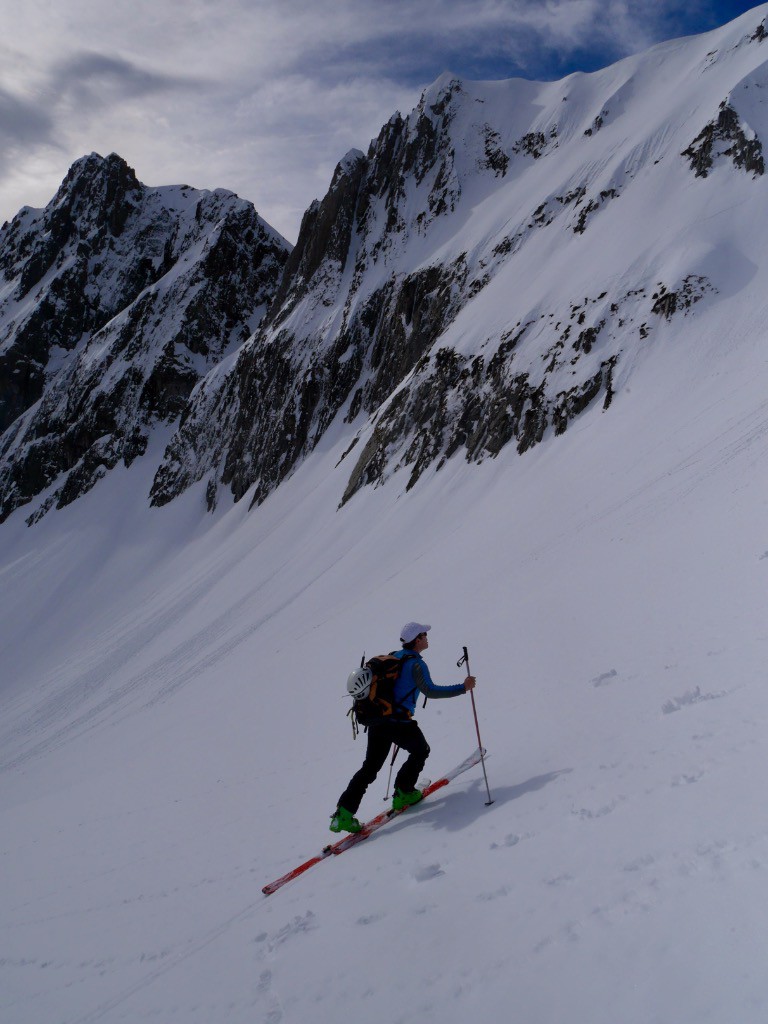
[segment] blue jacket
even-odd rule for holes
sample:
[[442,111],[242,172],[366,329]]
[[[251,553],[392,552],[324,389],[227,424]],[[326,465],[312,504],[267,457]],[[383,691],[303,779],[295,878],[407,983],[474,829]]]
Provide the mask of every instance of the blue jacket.
[[457,696],[465,692],[463,683],[447,686],[438,686],[433,682],[427,665],[421,656],[411,651],[401,650],[393,653],[396,657],[401,658],[408,656],[395,686],[394,694],[397,705],[412,714],[414,713],[419,692],[431,699],[439,699]]

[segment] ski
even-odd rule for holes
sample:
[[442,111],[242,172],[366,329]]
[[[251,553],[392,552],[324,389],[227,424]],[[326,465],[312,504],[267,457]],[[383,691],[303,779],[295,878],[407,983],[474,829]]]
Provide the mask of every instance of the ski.
[[[321,852],[262,888],[264,895],[270,895],[320,862],[349,848],[365,839],[383,825],[409,808],[398,811],[391,809],[382,812],[363,825],[361,832],[346,835],[324,848]],[[424,799],[447,784],[461,774],[480,762],[487,752],[477,749],[473,754],[440,778],[426,786],[423,791]],[[419,801],[414,807],[419,807],[423,801]]]
[[[393,819],[411,808],[406,807],[399,810],[389,809],[364,824],[360,832],[350,834],[335,844],[332,853],[336,855],[365,840],[373,833]],[[418,809],[426,798],[445,786],[457,776],[477,764],[481,761],[481,753],[479,749],[463,762],[434,782],[430,782],[422,788],[423,799],[411,807]],[[487,752],[483,748],[482,756],[486,756]]]

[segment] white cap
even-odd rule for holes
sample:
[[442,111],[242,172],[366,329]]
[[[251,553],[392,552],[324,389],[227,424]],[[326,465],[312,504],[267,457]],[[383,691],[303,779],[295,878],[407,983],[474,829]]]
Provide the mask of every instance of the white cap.
[[432,629],[430,625],[423,624],[416,622],[409,622],[403,626],[400,634],[400,638],[403,643],[412,643],[420,633],[425,633]]

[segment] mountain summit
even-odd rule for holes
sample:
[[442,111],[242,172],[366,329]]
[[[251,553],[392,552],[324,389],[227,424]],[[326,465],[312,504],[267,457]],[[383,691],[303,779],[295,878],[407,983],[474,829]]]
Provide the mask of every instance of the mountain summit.
[[53,200],[44,210],[23,209],[0,233],[0,488],[0,517],[42,494],[45,499],[36,514],[67,503],[82,494],[121,460],[127,465],[144,452],[155,425],[179,418],[197,381],[254,332],[269,304],[291,247],[257,215],[251,204],[224,190],[206,192],[183,186],[151,189],[141,184],[128,164],[114,153],[105,158],[93,153],[74,163]]

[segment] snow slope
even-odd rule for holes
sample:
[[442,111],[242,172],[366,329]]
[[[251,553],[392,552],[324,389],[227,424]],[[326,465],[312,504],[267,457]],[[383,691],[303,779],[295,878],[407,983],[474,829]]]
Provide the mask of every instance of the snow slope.
[[[765,692],[768,426],[764,296],[747,290],[755,330],[739,340],[685,330],[639,369],[610,418],[591,411],[564,437],[520,458],[511,451],[480,467],[451,464],[403,499],[393,486],[362,493],[337,513],[341,440],[329,442],[254,514],[240,505],[203,527],[194,493],[163,510],[144,509],[140,463],[29,531],[12,518],[2,531],[2,1018],[9,1023],[103,1021],[335,1021],[343,1009],[368,1022],[464,1020],[474,1013],[538,1022],[759,1022],[766,1015],[764,877],[768,863],[768,828],[761,813],[768,699]],[[434,623],[429,662],[437,679],[453,681],[462,643],[470,648],[494,805],[487,809],[480,769],[357,849],[322,864],[274,897],[261,897],[260,886],[321,848],[336,796],[363,755],[344,718],[343,680],[364,646],[369,652],[393,646],[401,622],[415,616]],[[468,700],[429,706],[420,717],[432,745],[431,775],[469,753],[475,736]],[[382,808],[383,778],[367,795],[364,814]]]
[[[714,269],[734,269],[731,286],[707,298],[707,317],[684,316],[660,324],[653,344],[622,378],[609,415],[592,406],[559,439],[550,436],[521,458],[510,446],[480,466],[453,459],[404,495],[402,472],[340,504],[348,473],[338,462],[353,429],[334,426],[292,476],[251,513],[245,501],[203,519],[203,482],[160,510],[145,507],[153,467],[168,438],[156,433],[148,457],[116,469],[83,498],[27,529],[18,511],[0,528],[0,1018],[4,1024],[77,1024],[128,1021],[330,1024],[347,1015],[367,1024],[459,1024],[471,1016],[538,1024],[762,1024],[767,1015],[765,884],[768,850],[764,803],[768,547],[768,309],[761,221],[756,217],[736,241],[752,262],[747,274],[710,223]],[[429,664],[437,682],[457,681],[461,645],[468,644],[494,805],[488,809],[479,767],[344,856],[323,863],[272,897],[262,897],[261,886],[322,848],[335,799],[363,757],[345,717],[344,680],[361,655],[392,648],[402,623],[414,617],[433,623]],[[476,745],[470,703],[464,697],[430,705],[418,716],[432,747],[430,777],[464,757]],[[364,816],[383,808],[384,776],[365,797]]]

